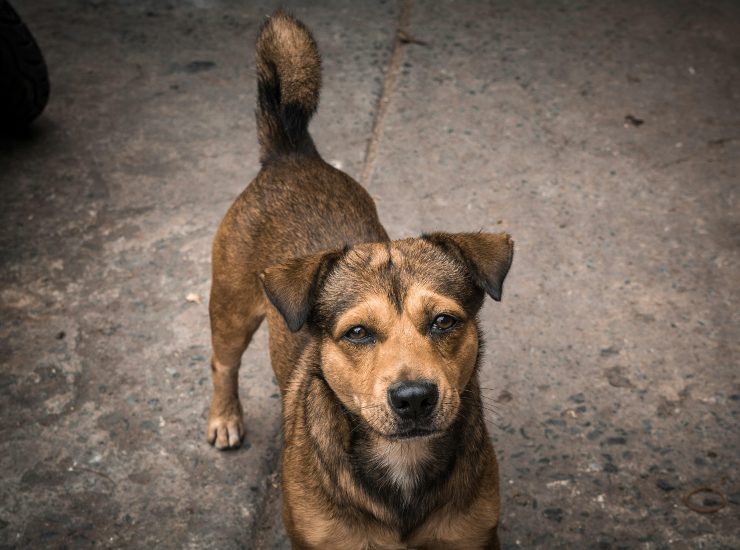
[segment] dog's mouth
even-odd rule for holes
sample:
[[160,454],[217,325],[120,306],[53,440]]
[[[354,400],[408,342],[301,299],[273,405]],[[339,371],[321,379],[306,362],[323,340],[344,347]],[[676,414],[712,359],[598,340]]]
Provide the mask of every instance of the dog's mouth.
[[441,433],[440,429],[414,427],[410,429],[395,432],[386,436],[387,439],[394,440],[406,440],[411,439],[432,437]]

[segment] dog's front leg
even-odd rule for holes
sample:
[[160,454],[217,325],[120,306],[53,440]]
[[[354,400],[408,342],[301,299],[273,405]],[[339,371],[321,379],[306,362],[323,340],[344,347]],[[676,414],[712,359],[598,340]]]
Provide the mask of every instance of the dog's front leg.
[[212,313],[212,339],[213,353],[211,362],[213,389],[213,395],[208,418],[208,441],[220,449],[235,448],[239,446],[245,434],[245,428],[242,408],[238,394],[238,375],[242,354],[253,334],[259,326],[263,316],[246,316],[242,314],[227,315],[223,318]]
[[238,395],[238,375],[239,363],[229,365],[220,362],[214,353],[211,362],[212,378],[214,390],[208,417],[208,442],[220,449],[235,448],[240,446],[245,430],[242,407]]
[[244,272],[241,265],[234,265],[234,257],[238,260],[245,255],[240,249],[242,243],[236,239],[222,239],[220,231],[214,245],[212,286],[209,307],[213,353],[211,361],[213,388],[213,396],[208,416],[207,437],[209,442],[220,449],[238,448],[245,434],[243,412],[238,393],[238,374],[242,356],[252,337],[264,318],[264,296],[257,275],[248,271]]

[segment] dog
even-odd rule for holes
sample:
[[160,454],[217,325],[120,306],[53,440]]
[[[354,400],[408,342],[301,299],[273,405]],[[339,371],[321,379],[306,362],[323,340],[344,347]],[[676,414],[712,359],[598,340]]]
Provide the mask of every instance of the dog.
[[263,23],[257,43],[258,103],[256,111],[261,167],[259,174],[233,203],[221,223],[213,243],[210,305],[213,396],[208,418],[208,441],[219,449],[238,448],[246,432],[238,392],[238,372],[242,354],[265,316],[268,320],[270,357],[283,403],[283,518],[293,549],[499,549],[497,532],[500,504],[497,462],[484,420],[478,376],[483,343],[477,317],[486,293],[498,302],[513,256],[513,240],[505,233],[433,233],[392,242],[380,222],[371,196],[353,179],[322,160],[307,129],[317,107],[321,80],[320,54],[311,33],[302,23],[280,10]]

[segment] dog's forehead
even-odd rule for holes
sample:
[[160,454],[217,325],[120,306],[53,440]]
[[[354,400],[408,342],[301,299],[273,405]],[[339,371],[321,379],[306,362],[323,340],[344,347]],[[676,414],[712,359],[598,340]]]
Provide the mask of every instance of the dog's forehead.
[[400,312],[411,288],[426,288],[455,300],[465,307],[470,301],[473,294],[478,294],[465,267],[446,254],[443,250],[423,239],[407,239],[383,243],[374,243],[358,245],[350,249],[336,264],[327,278],[318,299],[319,308],[325,318],[334,318],[368,296],[385,296]]
[[459,280],[464,274],[464,269],[441,249],[423,239],[406,239],[384,243],[374,243],[359,245],[349,250],[335,268],[332,279],[334,283],[345,284],[353,282],[369,284],[375,286],[379,284],[384,287],[397,278],[404,287],[413,281],[433,288],[449,281]]

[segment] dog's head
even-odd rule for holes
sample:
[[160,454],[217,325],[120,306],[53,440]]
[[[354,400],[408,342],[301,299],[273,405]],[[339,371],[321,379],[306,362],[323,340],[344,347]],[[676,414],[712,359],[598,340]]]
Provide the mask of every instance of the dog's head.
[[479,347],[477,316],[486,292],[495,300],[501,300],[502,284],[512,262],[513,242],[507,234],[454,234],[436,233],[413,239],[360,245],[341,251],[331,251],[293,260],[267,269],[262,276],[267,296],[282,315],[291,331],[297,331],[305,325],[319,339],[322,372],[326,381],[347,409],[364,419],[375,432],[388,439],[404,439],[442,433],[455,419],[466,387],[475,369]]

